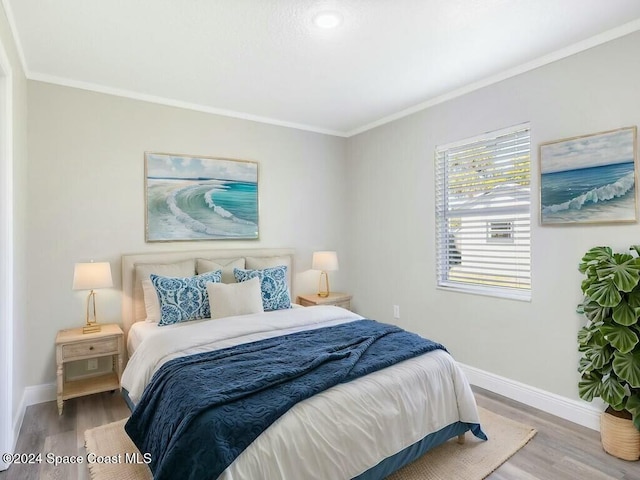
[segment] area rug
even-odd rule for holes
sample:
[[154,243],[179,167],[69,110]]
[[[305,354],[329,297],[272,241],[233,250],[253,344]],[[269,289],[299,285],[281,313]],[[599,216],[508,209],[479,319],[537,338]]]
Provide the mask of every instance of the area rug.
[[[427,453],[419,459],[391,475],[387,480],[481,480],[487,477],[503,463],[520,449],[535,435],[536,431],[531,427],[498,415],[483,408],[479,408],[482,427],[489,438],[487,442],[478,441],[471,433],[467,433],[465,443],[461,445],[453,439]],[[126,419],[85,431],[85,441],[87,452],[121,461],[116,463],[96,463],[88,464],[92,480],[152,480],[151,470],[144,464],[144,459],[128,436],[124,432]],[[123,456],[128,454],[127,463]]]

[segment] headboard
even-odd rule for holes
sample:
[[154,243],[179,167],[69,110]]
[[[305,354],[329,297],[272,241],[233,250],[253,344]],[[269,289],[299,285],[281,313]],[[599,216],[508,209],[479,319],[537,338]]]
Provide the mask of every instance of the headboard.
[[187,251],[158,252],[137,254],[127,254],[122,256],[122,287],[123,291],[122,310],[122,316],[123,326],[126,334],[133,323],[139,320],[137,313],[144,309],[144,300],[141,285],[136,285],[136,277],[135,273],[137,264],[167,264],[192,259],[227,259],[241,257],[254,257],[263,258],[284,256],[289,257],[288,282],[292,299],[296,297],[293,296],[294,260],[295,250],[288,248],[281,249],[269,248],[261,249],[207,249]]

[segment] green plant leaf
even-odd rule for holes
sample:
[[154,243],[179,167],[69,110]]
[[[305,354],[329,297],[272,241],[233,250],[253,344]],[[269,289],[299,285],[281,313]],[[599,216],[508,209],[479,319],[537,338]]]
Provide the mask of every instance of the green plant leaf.
[[635,287],[632,291],[627,294],[627,303],[633,308],[640,308],[640,283],[639,285]]
[[585,357],[592,363],[593,367],[596,371],[600,370],[612,360],[613,356],[613,350],[609,345],[601,346],[593,345],[590,349],[585,352]]
[[579,343],[579,352],[586,352],[594,348],[598,349],[603,348],[609,346],[609,342],[605,339],[600,330],[601,327],[592,324],[590,327],[584,327],[592,330],[592,334],[586,343],[584,344]]
[[616,375],[621,379],[629,383],[632,388],[640,388],[640,351],[636,351],[634,352],[625,353],[615,352],[614,354],[613,365],[613,369]]
[[579,393],[580,398],[587,401],[592,401],[594,397],[598,397],[600,393],[602,382],[601,384],[602,377],[595,372],[591,372],[591,373],[583,375],[580,380],[578,385]]
[[625,407],[626,410],[633,414],[640,415],[640,394],[632,394],[627,400]]
[[593,327],[585,326],[580,329],[577,336],[579,346],[585,346],[589,345],[590,341],[594,334],[597,330]]
[[575,310],[588,319],[587,325],[577,333],[578,349],[582,354],[578,367],[581,377],[578,385],[580,397],[588,401],[599,396],[615,410],[629,410],[632,414],[635,426],[640,430],[640,245],[634,245],[629,250],[636,254],[614,253],[610,247],[601,246],[590,249],[582,258],[579,269],[585,276],[580,284],[584,298]]
[[590,342],[593,345],[597,345],[601,347],[603,347],[609,345],[609,341],[605,339],[604,335],[603,335],[601,330],[603,325],[599,325],[601,326],[594,326],[594,330],[595,330]]
[[604,337],[601,332],[601,328],[602,324],[589,323],[591,324],[585,326],[580,329],[577,335],[578,344],[581,346],[586,346],[590,347],[595,345],[602,346],[608,345],[609,343]]
[[599,263],[597,262],[611,258],[612,254],[612,249],[609,247],[595,247],[587,251],[583,257],[579,266],[579,270],[581,273],[585,273],[588,267],[593,263]]
[[613,347],[621,353],[626,353],[631,352],[638,343],[639,340],[637,335],[634,331],[627,327],[615,324],[608,324],[600,327],[600,331],[604,337],[604,339],[610,343]]
[[618,289],[630,293],[640,280],[640,258],[635,258],[628,254],[614,254],[611,258],[604,261],[602,265],[597,268],[597,273],[600,280],[607,278],[613,278],[613,282]]
[[638,317],[637,310],[629,305],[626,300],[622,299],[620,303],[613,308],[613,312],[612,317],[614,321],[620,325],[629,326],[637,323]]
[[616,405],[617,404],[610,404],[610,405],[613,409],[617,411],[621,411],[625,409],[625,402],[623,398],[622,402]]
[[596,301],[591,301],[583,305],[583,310],[584,314],[587,318],[593,322],[599,322],[603,321],[610,316],[610,308],[601,306]]
[[586,278],[581,282],[581,290],[583,294],[587,294],[586,293],[589,288],[594,282],[598,281],[597,275],[593,275]]
[[630,397],[627,400],[625,407],[632,415],[632,419],[636,428],[640,431],[640,393],[632,393]]
[[594,301],[604,307],[614,307],[619,303],[622,297],[612,278],[610,277],[593,283],[588,287],[586,294]]
[[587,358],[584,356],[580,358],[578,372],[581,374],[590,373],[593,369],[593,365],[591,361]]

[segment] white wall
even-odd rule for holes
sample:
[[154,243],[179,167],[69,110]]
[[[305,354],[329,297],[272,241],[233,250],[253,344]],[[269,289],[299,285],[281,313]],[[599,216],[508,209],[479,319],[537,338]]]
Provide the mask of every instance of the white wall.
[[[318,273],[304,272],[310,269],[312,250],[335,249],[341,254],[346,249],[345,176],[346,139],[196,112],[43,83],[30,80],[28,84],[29,140],[28,274],[30,298],[26,325],[30,332],[27,385],[45,384],[55,380],[54,338],[58,329],[82,326],[86,293],[71,291],[74,262],[91,260],[111,262],[115,288],[98,291],[97,297],[98,314],[101,322],[120,322],[120,258],[122,254],[208,247],[232,248],[247,247],[296,247],[297,292],[316,291]],[[143,155],[145,151],[207,155],[259,161],[260,241],[219,241],[146,244],[144,238],[144,170]],[[334,272],[331,282],[337,290],[343,285],[341,272]]]
[[[22,68],[4,9],[0,5],[0,41],[7,55],[11,70],[12,109],[11,130],[12,130],[10,168],[13,177],[8,182],[12,191],[11,223],[13,251],[13,263],[12,286],[13,293],[12,316],[9,320],[12,324],[13,336],[11,340],[13,349],[13,358],[11,367],[13,371],[11,409],[12,414],[9,423],[13,424],[19,415],[20,402],[26,383],[24,373],[26,369],[25,360],[27,353],[27,334],[25,326],[27,296],[26,279],[26,224],[28,196],[27,183],[27,82]],[[4,337],[0,342],[0,349],[4,349]],[[0,383],[0,389],[5,387]],[[0,221],[5,222],[4,217]]]
[[539,215],[539,170],[537,146],[542,142],[640,124],[640,61],[640,33],[636,33],[438,105],[349,139],[347,148],[350,216],[349,287],[354,295],[354,307],[365,316],[392,322],[392,304],[400,305],[400,325],[445,343],[458,361],[566,397],[577,399],[577,362],[576,335],[582,320],[574,311],[581,298],[578,264],[583,253],[592,246],[607,244],[623,251],[640,240],[640,225],[542,227],[534,220],[532,230],[532,301],[528,303],[437,290],[435,273],[434,154],[436,146],[527,121],[531,121],[533,182],[533,219]]
[[[328,136],[157,105],[38,82],[28,81],[29,133],[28,187],[25,165],[17,165],[19,218],[28,218],[26,230],[17,229],[18,263],[22,252],[30,252],[15,279],[28,278],[28,301],[24,291],[16,293],[18,308],[25,310],[16,336],[20,367],[17,396],[26,387],[55,381],[54,339],[57,329],[78,326],[83,322],[85,293],[70,290],[74,262],[92,259],[111,261],[115,288],[98,292],[98,307],[102,322],[120,321],[120,257],[123,253],[198,248],[204,243],[145,244],[144,237],[143,151],[150,151],[223,156],[260,162],[260,242],[207,242],[222,248],[248,247],[295,247],[297,251],[298,291],[314,291],[318,276],[303,273],[309,268],[313,249],[337,249],[342,270],[331,274],[332,289],[352,291],[357,312],[382,321],[392,321],[392,304],[400,304],[400,324],[446,344],[458,361],[567,397],[577,398],[577,354],[575,336],[581,322],[574,305],[580,300],[578,262],[583,252],[596,244],[609,244],[620,250],[640,241],[638,225],[571,227],[533,227],[533,300],[529,303],[439,291],[435,287],[433,162],[435,146],[526,121],[532,122],[534,217],[538,217],[538,143],[640,123],[640,65],[637,60],[640,34],[636,33],[436,106],[346,140]],[[29,331],[28,346],[19,336]]]

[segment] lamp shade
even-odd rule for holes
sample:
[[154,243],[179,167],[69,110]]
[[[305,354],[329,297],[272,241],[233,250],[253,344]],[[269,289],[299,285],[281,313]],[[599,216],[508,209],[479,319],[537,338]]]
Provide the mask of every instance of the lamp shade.
[[327,271],[333,271],[338,270],[338,262],[337,253],[334,251],[319,251],[313,253],[312,265],[312,269],[316,270]]
[[110,266],[110,262],[92,262],[90,263],[76,263],[74,271],[73,288],[75,290],[90,290],[94,289],[112,287],[113,285]]

